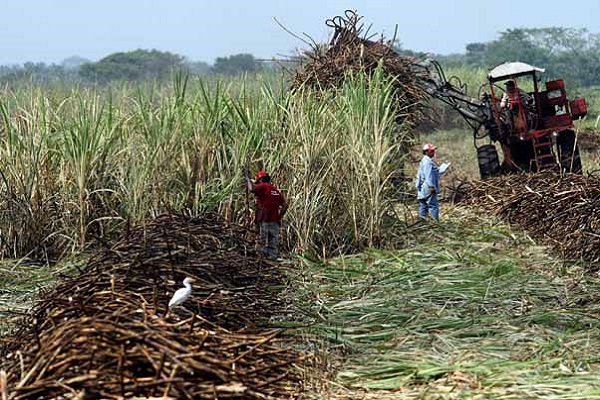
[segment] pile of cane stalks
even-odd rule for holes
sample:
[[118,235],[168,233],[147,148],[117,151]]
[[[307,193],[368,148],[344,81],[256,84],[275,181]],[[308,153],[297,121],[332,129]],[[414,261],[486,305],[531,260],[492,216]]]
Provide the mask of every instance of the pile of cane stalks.
[[295,89],[302,87],[309,87],[315,89],[321,89],[340,88],[349,74],[366,74],[371,76],[380,65],[386,76],[393,78],[393,84],[396,90],[397,102],[397,109],[401,111],[402,118],[406,122],[415,122],[423,118],[423,100],[429,97],[419,84],[419,79],[428,76],[422,68],[415,68],[414,59],[402,56],[394,49],[395,37],[385,41],[382,35],[378,40],[370,40],[375,34],[369,36],[369,29],[364,29],[364,24],[361,17],[355,11],[347,10],[343,16],[337,16],[326,21],[326,25],[335,30],[330,41],[327,45],[313,44],[310,50],[305,51],[302,56],[303,64],[296,72],[291,87]]
[[[0,349],[2,396],[12,399],[111,399],[155,397],[181,399],[211,399],[246,398],[267,399],[296,398],[301,390],[298,369],[301,358],[280,330],[269,325],[269,319],[286,311],[277,290],[283,286],[278,266],[259,258],[250,242],[244,239],[246,231],[242,227],[230,226],[216,216],[193,218],[169,214],[156,218],[144,226],[130,231],[120,240],[92,258],[79,276],[62,282],[52,290],[43,294],[29,316],[21,318],[13,332],[3,338]],[[168,311],[167,304],[186,276],[194,278],[192,295],[182,306]]]
[[468,197],[462,201],[492,212],[508,222],[526,229],[532,237],[540,239],[565,260],[587,262],[590,270],[598,271],[600,264],[600,178],[593,176],[585,176],[573,174],[559,174],[552,172],[544,172],[535,174],[515,174],[493,178],[471,184],[468,190]]

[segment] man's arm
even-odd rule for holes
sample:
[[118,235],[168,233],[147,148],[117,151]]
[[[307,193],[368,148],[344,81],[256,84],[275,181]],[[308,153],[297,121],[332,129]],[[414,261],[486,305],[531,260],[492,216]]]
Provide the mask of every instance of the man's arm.
[[507,92],[505,92],[502,97],[500,103],[500,107],[503,108],[508,108],[509,104],[509,96]]
[[419,191],[424,180],[423,181],[422,174],[422,167],[423,161],[421,161],[419,165],[415,180],[415,188]]
[[434,193],[436,190],[433,174],[434,173],[433,168],[433,162],[434,161],[430,160],[424,166],[423,172],[424,174],[424,185],[428,185],[430,193]]

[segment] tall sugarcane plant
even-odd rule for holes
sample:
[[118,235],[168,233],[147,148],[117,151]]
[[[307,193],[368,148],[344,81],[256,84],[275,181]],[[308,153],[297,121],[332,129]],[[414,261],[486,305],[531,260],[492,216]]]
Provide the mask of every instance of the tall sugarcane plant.
[[329,252],[380,244],[386,237],[387,222],[393,214],[395,199],[390,188],[390,176],[402,161],[402,152],[410,138],[398,123],[393,85],[381,72],[371,76],[348,76],[343,87],[337,91],[287,90],[273,79],[257,82],[250,78],[234,82],[189,79],[184,75],[175,75],[172,85],[149,83],[98,88],[47,88],[36,86],[22,87],[14,91],[5,88],[0,98],[1,129],[0,146],[2,185],[0,189],[0,201],[8,211],[0,221],[2,244],[0,251],[5,256],[39,255],[51,248],[61,252],[83,249],[93,239],[104,240],[124,224],[133,224],[168,210],[185,210],[194,214],[215,210],[234,222],[241,222],[249,203],[241,184],[241,168],[267,169],[288,198],[291,208],[284,222],[285,244]]

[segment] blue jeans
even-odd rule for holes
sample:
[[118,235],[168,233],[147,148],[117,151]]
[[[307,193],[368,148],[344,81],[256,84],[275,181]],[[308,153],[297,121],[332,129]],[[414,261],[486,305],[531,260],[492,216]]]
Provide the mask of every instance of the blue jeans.
[[439,220],[439,207],[438,202],[437,193],[435,193],[424,199],[419,199],[419,218],[426,219],[428,212],[433,219]]
[[260,232],[259,237],[260,245],[263,246],[263,251],[270,259],[275,260],[278,258],[279,236],[279,227],[280,227],[278,222],[260,222]]

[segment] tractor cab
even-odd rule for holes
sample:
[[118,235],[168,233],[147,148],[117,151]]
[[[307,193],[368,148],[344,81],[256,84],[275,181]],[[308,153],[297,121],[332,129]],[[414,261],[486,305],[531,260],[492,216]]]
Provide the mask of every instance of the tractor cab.
[[579,98],[569,101],[566,93],[564,79],[550,80],[541,85],[539,75],[546,70],[520,62],[508,62],[495,67],[488,74],[492,111],[498,131],[495,136],[500,143],[504,154],[503,169],[510,171],[539,171],[543,169],[559,168],[563,171],[581,173],[581,163],[575,137],[573,121],[586,116],[587,108],[585,99]]
[[530,129],[534,127],[537,120],[535,117],[538,93],[536,72],[545,72],[541,69],[520,62],[503,64],[493,69],[488,75],[494,117],[503,134],[525,136]]

